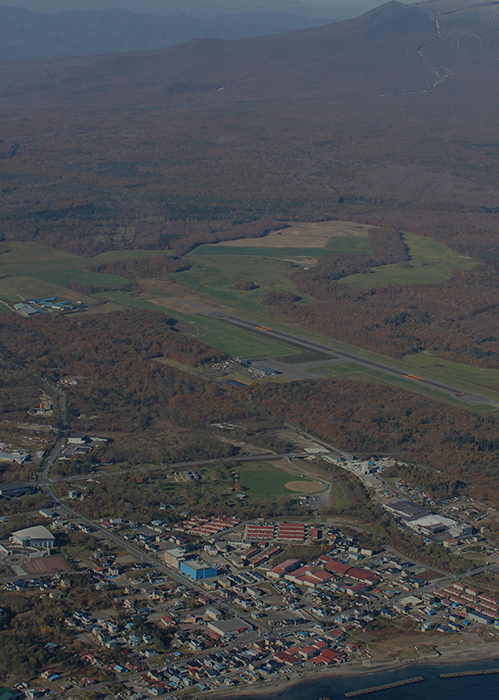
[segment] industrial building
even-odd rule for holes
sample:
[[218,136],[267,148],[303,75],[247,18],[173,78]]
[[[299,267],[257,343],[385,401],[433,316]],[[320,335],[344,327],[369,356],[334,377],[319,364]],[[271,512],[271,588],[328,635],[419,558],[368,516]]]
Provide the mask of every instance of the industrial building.
[[34,526],[36,527],[27,528],[13,533],[11,537],[12,544],[24,547],[33,547],[50,550],[54,546],[55,538],[53,534],[44,526]]
[[249,625],[239,618],[235,618],[227,620],[221,620],[211,621],[207,623],[207,627],[216,634],[222,637],[232,637],[241,634],[249,629]]
[[0,497],[6,498],[17,497],[33,492],[33,488],[27,484],[21,483],[16,483],[12,484],[6,484],[0,485]]
[[184,560],[180,562],[180,572],[195,581],[214,577],[218,575],[218,571],[216,567],[210,566],[198,559],[191,559],[189,560]]

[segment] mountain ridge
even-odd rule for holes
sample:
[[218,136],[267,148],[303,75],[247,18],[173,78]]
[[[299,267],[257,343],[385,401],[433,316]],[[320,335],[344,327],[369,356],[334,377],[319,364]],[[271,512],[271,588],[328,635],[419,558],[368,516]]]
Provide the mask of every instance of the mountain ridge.
[[313,19],[287,13],[248,12],[235,15],[226,14],[202,19],[185,15],[169,16],[159,16],[135,13],[125,9],[80,11],[74,10],[60,12],[54,15],[0,5],[0,58],[27,58],[151,50],[166,48],[196,38],[208,38],[234,40],[302,29],[331,21]]

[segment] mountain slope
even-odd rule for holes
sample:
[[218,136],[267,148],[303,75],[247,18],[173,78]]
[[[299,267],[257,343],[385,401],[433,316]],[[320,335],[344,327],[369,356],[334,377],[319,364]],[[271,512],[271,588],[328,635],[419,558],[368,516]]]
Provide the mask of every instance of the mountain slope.
[[[201,212],[216,210],[221,218],[232,212],[303,212],[311,216],[332,214],[340,197],[350,202],[369,200],[369,216],[377,205],[380,218],[411,229],[427,216],[438,222],[449,207],[489,235],[494,216],[484,212],[499,207],[499,177],[496,127],[499,97],[495,88],[499,67],[492,42],[499,26],[491,12],[478,33],[469,33],[470,19],[467,13],[455,33],[460,10],[453,14],[452,27],[425,2],[410,6],[391,1],[357,19],[276,36],[232,41],[198,39],[160,51],[33,61],[7,61],[0,65],[1,175],[5,184],[1,206],[11,228],[27,236],[37,235],[16,212],[37,206],[64,210],[76,202],[102,202],[126,221],[130,213],[182,218],[187,206]],[[85,229],[85,234],[103,242],[113,226],[106,220]],[[481,4],[465,10],[473,17],[483,17]],[[435,235],[452,236],[442,224]],[[466,235],[454,229],[452,243]]]

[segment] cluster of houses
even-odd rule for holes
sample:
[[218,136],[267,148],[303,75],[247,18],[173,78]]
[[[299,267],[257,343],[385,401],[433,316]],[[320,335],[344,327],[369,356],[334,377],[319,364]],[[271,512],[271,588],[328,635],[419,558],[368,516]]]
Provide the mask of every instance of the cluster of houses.
[[207,518],[196,516],[192,516],[176,526],[174,530],[190,535],[208,538],[235,527],[239,525],[240,521],[239,517],[227,516],[223,516]]

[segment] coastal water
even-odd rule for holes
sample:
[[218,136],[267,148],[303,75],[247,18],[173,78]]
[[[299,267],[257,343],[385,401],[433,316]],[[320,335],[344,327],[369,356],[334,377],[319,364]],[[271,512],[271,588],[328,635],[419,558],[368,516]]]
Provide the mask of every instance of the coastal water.
[[326,697],[332,700],[344,700],[344,693],[381,685],[419,676],[423,676],[425,681],[378,692],[358,697],[370,700],[418,700],[499,700],[499,674],[441,679],[438,674],[462,671],[499,668],[499,659],[491,660],[469,664],[452,665],[438,664],[433,665],[417,664],[393,671],[354,676],[339,676],[298,682],[297,684],[269,694],[262,692],[252,695],[248,693],[238,696],[237,700],[318,700]]

